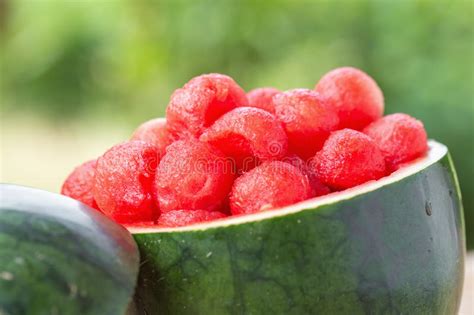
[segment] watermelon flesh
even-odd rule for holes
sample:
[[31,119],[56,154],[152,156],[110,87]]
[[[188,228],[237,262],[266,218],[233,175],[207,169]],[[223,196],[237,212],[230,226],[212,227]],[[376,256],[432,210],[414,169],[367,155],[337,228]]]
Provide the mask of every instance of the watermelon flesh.
[[273,97],[281,92],[278,89],[270,87],[264,87],[262,88],[257,88],[252,90],[247,93],[247,97],[249,102],[249,106],[259,108],[267,111],[273,114],[275,113],[275,106],[273,102]]
[[271,114],[261,109],[250,107],[240,107],[227,113],[220,118],[208,129],[201,135],[200,140],[214,146],[219,149],[228,157],[234,161],[238,169],[243,169],[247,172],[251,167],[245,167],[247,161],[257,162],[282,159],[287,154],[288,142],[288,138],[280,122]]
[[162,118],[156,118],[145,122],[140,125],[133,133],[130,140],[134,140],[143,141],[154,145],[157,151],[160,158],[166,153],[166,147],[173,142],[167,128],[166,124],[166,120]]
[[234,176],[230,167],[226,162],[225,156],[217,149],[205,143],[194,140],[181,140],[174,143],[168,147],[167,153],[159,165],[156,173],[155,182],[157,203],[162,213],[175,210],[200,210],[215,211],[219,209],[232,186]]
[[337,109],[339,118],[339,129],[348,128],[356,130],[361,130],[369,124],[382,117],[384,109],[384,100],[382,91],[375,81],[369,75],[358,69],[350,67],[341,67],[333,70],[324,75],[316,85],[315,90],[325,98],[331,107]]
[[421,156],[427,151],[427,135],[423,123],[408,115],[399,113],[386,116],[374,122],[362,131],[374,140],[382,152],[385,158],[387,166],[392,171],[398,169],[401,165]]
[[87,205],[92,208],[99,210],[99,207],[96,202],[93,194],[94,180],[97,160],[92,160],[84,163],[75,168],[65,181],[61,189],[61,194],[77,200]]
[[233,79],[225,75],[217,74],[206,74],[194,78],[184,85],[184,87],[175,91],[171,97],[166,113],[166,118],[169,132],[173,137],[178,138],[197,137],[218,118],[225,113],[237,107],[248,105],[248,100],[244,91]]
[[339,119],[335,108],[330,106],[324,98],[316,91],[304,89],[293,89],[274,96],[273,101],[275,105],[275,111],[277,119],[282,122],[289,139],[289,148],[291,152],[296,154],[306,160],[314,156],[322,147],[330,132],[336,130],[339,123]]
[[311,196],[311,187],[308,178],[294,166],[280,161],[274,161],[265,163],[244,174],[235,181],[230,196],[230,206],[232,214],[236,215],[252,213],[281,207],[288,205],[307,199]]
[[222,213],[217,211],[195,210],[191,211],[187,210],[172,210],[161,215],[158,221],[158,225],[164,227],[177,227],[189,225],[219,219],[225,218],[227,216]]
[[[139,125],[129,141],[115,146],[97,159],[97,165],[86,164],[75,170],[64,184],[63,194],[89,204],[121,224],[171,225],[159,217],[171,211],[206,211],[232,215],[240,215],[276,209],[308,199],[351,188],[383,177],[427,153],[427,135],[422,123],[406,114],[396,114],[383,117],[384,104],[382,91],[369,75],[355,68],[343,67],[331,71],[322,77],[314,89],[293,89],[283,92],[273,88],[259,88],[246,93],[231,77],[220,74],[206,74],[193,78],[171,96],[165,119],[156,118]],[[177,226],[200,222],[201,218],[205,221],[218,217],[214,214],[200,216],[190,213],[174,217],[172,225]],[[268,166],[283,165],[273,169]],[[184,222],[176,222],[180,216]]]
[[378,146],[371,138],[360,132],[349,129],[344,129],[332,133],[328,140],[326,141],[322,150],[317,153],[313,160],[314,171],[322,182],[333,189],[338,190],[349,188],[359,185],[371,180],[376,180],[386,175],[386,168],[384,156]]
[[103,156],[98,159],[94,181],[94,186],[93,191],[94,197],[100,209],[109,216],[119,223],[124,223],[136,221],[154,221],[158,217],[157,208],[154,202],[154,191],[153,184],[156,166],[159,161],[159,156],[155,148],[152,144],[141,141],[132,141],[116,145],[107,151]]

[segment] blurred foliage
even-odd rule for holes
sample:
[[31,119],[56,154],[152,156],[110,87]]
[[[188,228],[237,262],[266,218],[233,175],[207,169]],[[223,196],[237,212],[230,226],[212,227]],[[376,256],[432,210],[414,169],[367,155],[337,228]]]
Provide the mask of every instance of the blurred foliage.
[[131,125],[155,116],[162,116],[171,92],[195,75],[210,72],[219,72],[231,75],[246,89],[258,86],[273,86],[283,89],[314,86],[320,76],[332,68],[344,65],[360,67],[376,79],[385,92],[387,113],[404,111],[423,120],[431,137],[449,145],[457,167],[463,192],[470,246],[474,248],[474,130],[474,26],[472,1],[259,1],[92,1],[70,2],[48,1],[4,1],[0,5],[1,55],[1,91],[2,109],[6,115],[16,111],[28,111],[55,124],[68,123],[81,117],[123,121]]

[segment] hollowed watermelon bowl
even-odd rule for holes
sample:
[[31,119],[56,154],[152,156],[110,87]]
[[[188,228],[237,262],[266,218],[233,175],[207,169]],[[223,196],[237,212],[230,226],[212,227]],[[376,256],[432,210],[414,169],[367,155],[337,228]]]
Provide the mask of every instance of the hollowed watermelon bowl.
[[135,295],[136,311],[140,314],[456,314],[459,307],[463,280],[465,248],[464,227],[461,198],[455,172],[447,148],[439,143],[430,140],[428,154],[384,178],[343,191],[303,202],[281,209],[178,228],[128,227],[138,245],[141,257],[141,267]]

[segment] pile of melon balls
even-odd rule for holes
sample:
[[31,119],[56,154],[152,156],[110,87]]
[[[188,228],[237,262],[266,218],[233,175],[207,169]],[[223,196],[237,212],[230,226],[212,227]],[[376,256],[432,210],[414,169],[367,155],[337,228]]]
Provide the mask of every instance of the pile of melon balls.
[[100,211],[117,222],[124,225],[176,227],[233,216],[273,210],[305,200],[336,192],[387,176],[409,162],[426,154],[428,149],[426,132],[422,123],[409,115],[400,113],[383,116],[384,102],[382,91],[372,78],[360,70],[349,67],[334,69],[323,76],[313,89],[300,88],[284,91],[268,87],[255,89],[247,93],[230,77],[222,74],[206,74],[194,78],[172,94],[166,112],[166,118],[152,119],[139,126],[128,141],[115,145],[98,158],[78,166],[64,182],[61,193]]

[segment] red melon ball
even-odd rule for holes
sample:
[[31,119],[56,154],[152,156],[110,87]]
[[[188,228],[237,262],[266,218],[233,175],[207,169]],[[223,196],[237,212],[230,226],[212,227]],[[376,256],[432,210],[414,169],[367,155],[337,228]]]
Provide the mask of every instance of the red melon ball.
[[307,199],[311,197],[311,188],[307,177],[295,167],[287,163],[280,161],[265,162],[236,179],[230,195],[230,204],[232,215],[248,214],[286,206]]
[[164,155],[166,147],[171,143],[171,139],[166,127],[166,120],[163,118],[156,118],[143,123],[136,129],[132,135],[131,140],[137,140],[146,142],[151,144],[155,146],[160,157]]
[[166,212],[161,215],[158,220],[157,225],[164,227],[179,227],[204,222],[211,221],[227,217],[222,213],[217,211],[195,210],[171,210],[173,211]]
[[295,154],[291,154],[283,159],[282,161],[290,164],[294,166],[304,174],[308,179],[312,190],[311,197],[315,197],[325,195],[331,192],[329,188],[323,184],[321,182],[318,178],[313,169],[310,168],[310,162],[305,161]]
[[386,116],[372,123],[364,129],[364,133],[371,137],[379,147],[384,155],[387,166],[391,171],[398,169],[401,164],[408,162],[425,154],[428,150],[427,139],[427,135],[422,122],[406,114],[399,113]]
[[181,209],[214,211],[219,209],[223,204],[231,188],[234,178],[233,167],[229,160],[217,149],[208,144],[192,139],[176,141],[169,146],[157,169],[155,183],[157,191],[157,201],[163,213],[168,211]]
[[138,222],[153,221],[157,219],[158,215],[158,210],[154,202],[154,187],[153,183],[156,169],[159,159],[155,146],[142,141],[130,141],[115,146],[108,150],[103,156],[98,159],[97,164],[93,191],[94,197],[100,209],[107,215],[120,223],[128,224]]
[[208,129],[201,135],[200,140],[216,147],[235,162],[238,169],[248,170],[252,168],[261,161],[275,160],[283,158],[287,154],[288,139],[280,122],[271,114],[264,110],[251,107],[239,107],[227,113],[220,118]]
[[333,189],[340,190],[356,186],[371,180],[376,180],[386,175],[386,169],[384,157],[377,145],[371,138],[361,132],[349,129],[344,129],[332,133],[324,145],[321,151],[317,153],[311,162],[311,166],[314,170],[321,182]]
[[263,87],[261,88],[257,88],[252,90],[247,93],[247,97],[249,101],[249,106],[259,108],[267,111],[273,114],[275,113],[275,110],[273,102],[273,97],[280,92],[278,89],[270,87]]
[[337,109],[338,111],[340,122],[338,129],[347,128],[357,130],[361,130],[370,123],[382,117],[384,109],[384,98],[381,90],[375,81],[368,75],[361,70],[350,67],[343,67],[331,71],[322,77],[314,89],[321,94],[327,101],[329,105]]
[[318,93],[312,90],[304,89],[295,89],[278,94],[273,98],[276,116],[282,123],[288,136],[289,144],[289,151],[298,155],[304,159],[311,158],[321,148],[331,131],[336,130],[339,123],[338,116],[336,110],[325,102]]
[[82,164],[74,169],[73,171],[67,178],[63,184],[61,191],[61,194],[69,197],[79,201],[87,205],[92,208],[99,210],[99,208],[94,198],[93,194],[94,176],[95,176],[96,160],[92,160]]
[[168,129],[173,136],[178,138],[199,137],[205,128],[209,127],[213,122],[225,113],[237,107],[248,105],[248,101],[244,90],[231,78],[225,75],[219,74],[206,74],[194,78],[190,81],[182,88],[175,91],[171,97],[166,113]]

